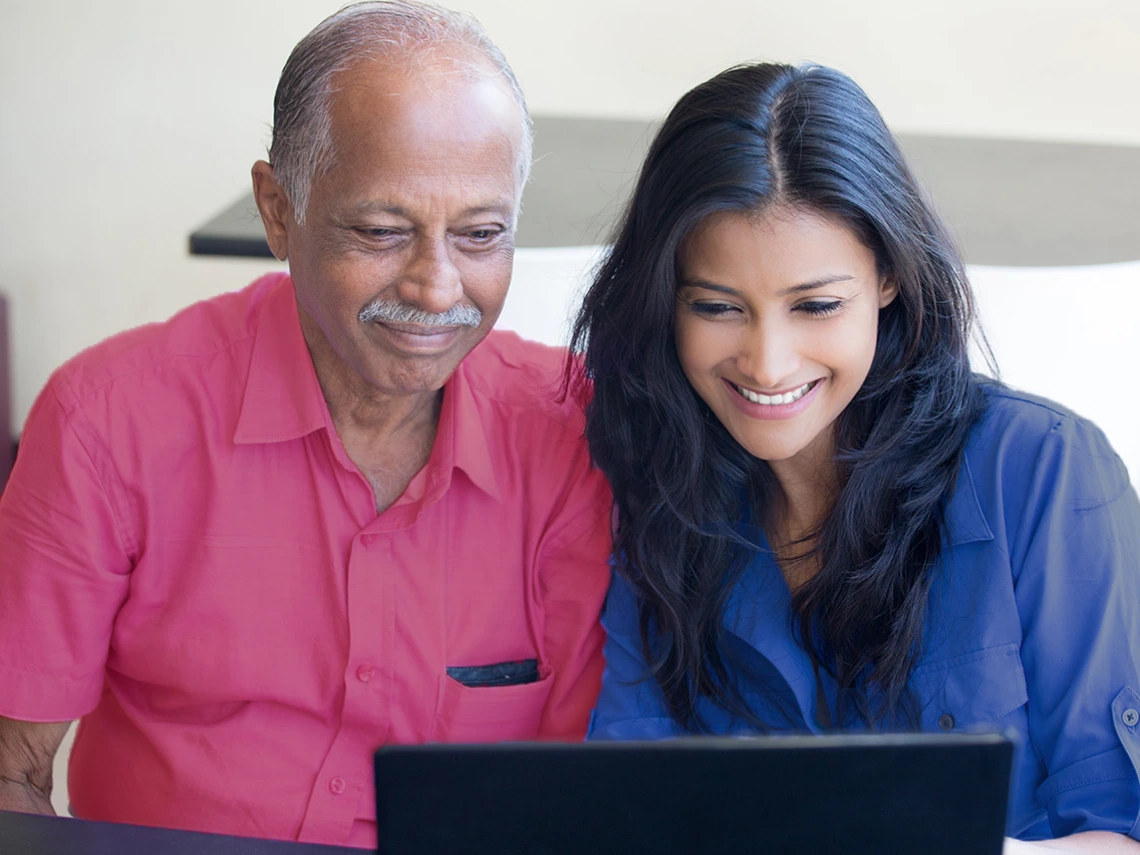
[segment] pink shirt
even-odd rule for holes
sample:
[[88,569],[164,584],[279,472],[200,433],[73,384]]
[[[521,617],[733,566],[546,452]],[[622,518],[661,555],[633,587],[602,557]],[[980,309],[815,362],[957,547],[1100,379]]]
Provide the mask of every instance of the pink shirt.
[[[602,634],[597,619],[608,582],[610,494],[601,474],[590,468],[579,407],[558,399],[561,352],[495,331],[470,354],[447,384],[431,459],[397,503],[378,516],[370,487],[346,455],[335,432],[302,336],[290,279],[276,273],[242,291],[197,304],[164,323],[123,333],[82,354],[53,375],[28,417],[16,466],[0,504],[0,715],[39,722],[82,718],[68,775],[73,811],[80,817],[266,837],[375,846],[371,754],[380,744],[525,739],[580,740],[599,688]],[[447,676],[446,668],[538,659],[540,680],[519,685],[471,688]]]

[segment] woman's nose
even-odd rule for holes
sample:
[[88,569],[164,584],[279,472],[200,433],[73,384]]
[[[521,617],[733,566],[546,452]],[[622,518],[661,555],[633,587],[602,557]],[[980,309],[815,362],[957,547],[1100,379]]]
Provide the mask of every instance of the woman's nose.
[[784,387],[797,381],[796,375],[801,361],[794,332],[778,321],[754,324],[748,333],[745,347],[738,360],[738,369],[757,386],[757,391],[769,393],[787,391]]

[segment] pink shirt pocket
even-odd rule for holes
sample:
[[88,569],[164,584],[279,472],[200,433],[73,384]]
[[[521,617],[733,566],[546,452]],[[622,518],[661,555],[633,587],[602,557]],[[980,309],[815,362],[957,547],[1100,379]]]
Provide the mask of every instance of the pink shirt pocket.
[[538,681],[522,684],[472,687],[464,685],[446,674],[439,677],[439,700],[433,722],[431,741],[450,743],[479,743],[516,740],[533,740],[538,731],[543,712],[553,684],[553,672],[549,667],[540,666],[540,677]]

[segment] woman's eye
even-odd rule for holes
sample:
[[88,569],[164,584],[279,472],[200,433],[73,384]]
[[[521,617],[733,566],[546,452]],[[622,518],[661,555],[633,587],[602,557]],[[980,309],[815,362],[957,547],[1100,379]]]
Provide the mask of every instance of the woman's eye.
[[821,316],[830,314],[838,310],[842,305],[843,301],[839,300],[833,300],[829,301],[811,301],[798,304],[795,308],[797,310],[813,316]]
[[719,302],[691,302],[689,305],[691,310],[698,315],[713,317],[725,315],[737,311],[737,307],[730,304]]

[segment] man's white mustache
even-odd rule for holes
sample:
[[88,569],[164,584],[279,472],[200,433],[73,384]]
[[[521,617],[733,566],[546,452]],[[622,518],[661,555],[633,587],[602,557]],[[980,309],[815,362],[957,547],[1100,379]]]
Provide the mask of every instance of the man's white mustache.
[[364,306],[358,314],[359,321],[366,323],[377,321],[413,324],[423,326],[438,326],[442,327],[463,326],[477,327],[482,323],[483,317],[481,311],[473,306],[457,304],[443,313],[429,313],[410,305],[398,302],[376,299]]

